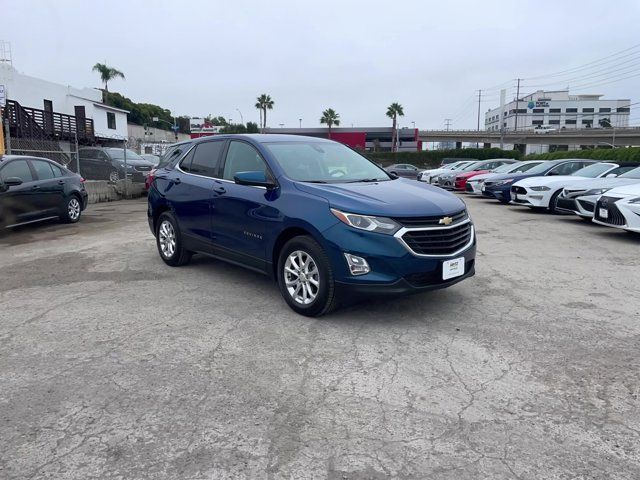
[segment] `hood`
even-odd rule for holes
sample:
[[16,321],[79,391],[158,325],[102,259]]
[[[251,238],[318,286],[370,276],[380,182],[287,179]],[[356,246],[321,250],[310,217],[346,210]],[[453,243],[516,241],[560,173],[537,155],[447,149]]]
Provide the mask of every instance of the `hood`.
[[[143,166],[154,167],[154,164],[146,160],[132,159],[128,158],[126,163],[128,164],[126,165],[137,166]],[[120,164],[124,164],[124,159],[122,158],[118,158],[120,159],[114,159],[113,162]]]
[[617,187],[605,193],[606,196],[615,196],[624,197],[631,196],[635,197],[636,196],[640,197],[640,183],[631,184]]
[[327,200],[331,207],[351,213],[394,217],[413,216],[427,216],[450,215],[466,208],[465,204],[456,196],[442,189],[412,180],[399,178],[394,180],[368,183],[351,183],[317,184],[298,182],[294,183],[295,187],[304,192],[318,196]]
[[463,172],[457,175],[456,174],[456,178],[461,179],[474,177],[478,175],[483,174],[489,173],[489,170],[481,170],[479,171]]
[[454,171],[450,169],[438,168],[436,169],[431,169],[423,170],[419,173],[425,173],[433,175],[434,174],[438,174],[447,172],[451,172]]
[[500,175],[498,174],[493,173],[489,172],[486,172],[488,173],[483,173],[472,177],[470,180],[474,181],[481,181],[487,179],[491,179],[496,175]]
[[523,173],[513,173],[511,174],[495,174],[491,177],[491,181],[494,182],[500,181],[508,179],[514,179],[514,183],[517,181],[527,178],[536,177],[540,177],[544,175],[534,175]]
[[520,186],[526,187],[533,186],[545,186],[549,187],[554,186],[562,187],[577,184],[581,185],[585,182],[593,181],[594,178],[569,175],[561,175],[559,176],[554,176],[534,177],[526,178],[514,183]]

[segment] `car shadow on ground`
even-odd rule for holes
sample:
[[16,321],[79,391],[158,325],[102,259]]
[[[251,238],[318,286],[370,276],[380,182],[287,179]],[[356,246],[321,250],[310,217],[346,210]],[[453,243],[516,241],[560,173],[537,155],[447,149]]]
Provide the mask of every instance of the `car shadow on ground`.
[[[348,324],[358,323],[381,324],[409,321],[413,323],[417,321],[431,323],[437,321],[445,311],[450,313],[465,304],[465,297],[457,285],[450,288],[423,292],[404,296],[391,296],[387,298],[365,298],[358,302],[340,306],[336,311],[317,319],[323,321],[333,321]],[[281,303],[282,311],[302,320],[304,317],[290,310],[280,293],[277,283],[267,276],[208,256],[199,254],[194,256],[188,266],[182,268],[196,269],[201,273],[211,277],[211,282],[223,281],[227,284],[234,285],[247,290],[243,295],[250,303],[254,297],[256,306],[267,304],[275,299]],[[474,281],[473,277],[464,281]]]

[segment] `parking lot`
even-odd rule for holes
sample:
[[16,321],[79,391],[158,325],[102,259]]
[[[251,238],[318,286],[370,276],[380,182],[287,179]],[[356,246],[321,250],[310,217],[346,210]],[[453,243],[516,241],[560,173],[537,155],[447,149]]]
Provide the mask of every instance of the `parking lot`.
[[92,205],[78,224],[29,226],[0,238],[0,479],[106,479],[332,478],[545,479],[640,479],[640,261],[638,236],[590,224],[576,217],[548,215],[483,199],[465,197],[479,237],[476,276],[448,289],[384,302],[373,300],[316,320],[296,315],[287,307],[274,284],[268,278],[206,257],[196,257],[189,266],[171,269],[160,260],[146,222],[145,200]]

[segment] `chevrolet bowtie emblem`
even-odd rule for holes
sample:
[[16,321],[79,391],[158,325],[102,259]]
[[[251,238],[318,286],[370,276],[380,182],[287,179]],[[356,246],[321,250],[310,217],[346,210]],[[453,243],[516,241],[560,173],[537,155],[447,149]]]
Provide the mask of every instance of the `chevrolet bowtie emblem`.
[[453,218],[449,217],[443,217],[443,218],[439,220],[439,224],[444,225],[449,225],[453,222]]

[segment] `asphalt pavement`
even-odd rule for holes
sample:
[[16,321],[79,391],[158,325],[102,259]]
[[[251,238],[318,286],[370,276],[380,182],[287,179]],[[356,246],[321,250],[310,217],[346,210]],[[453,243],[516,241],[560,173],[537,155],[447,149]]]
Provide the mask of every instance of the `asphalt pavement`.
[[472,197],[467,202],[479,236],[476,276],[448,289],[395,300],[374,300],[316,319],[298,316],[287,307],[274,284],[266,277],[203,256],[184,268],[171,268],[162,264],[147,226],[145,201],[124,201],[90,206],[79,225],[32,225],[0,236],[0,478],[5,479],[455,479],[640,479],[640,237],[587,223],[571,216],[556,217]]

